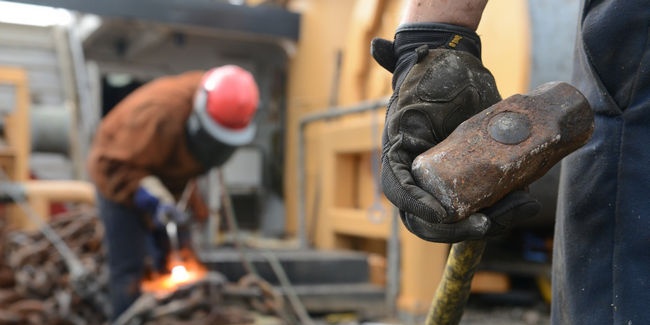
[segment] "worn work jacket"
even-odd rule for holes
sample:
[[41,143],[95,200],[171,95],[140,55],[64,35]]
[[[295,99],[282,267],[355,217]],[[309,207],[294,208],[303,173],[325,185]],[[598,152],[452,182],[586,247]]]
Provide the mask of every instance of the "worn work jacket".
[[123,100],[103,119],[95,136],[93,144],[87,163],[89,174],[101,194],[108,199],[120,204],[131,205],[135,191],[141,179],[149,175],[157,176],[172,194],[178,199],[188,181],[201,174],[207,170],[191,154],[186,143],[185,124],[193,108],[193,97],[203,75],[203,71],[192,71],[176,76],[159,78],[137,89]]
[[585,0],[579,27],[574,78],[574,83],[587,97],[595,113],[595,129],[589,143],[565,159],[562,164],[554,245],[553,276],[552,325],[649,324],[650,318],[650,205],[650,85],[650,2],[646,0]]

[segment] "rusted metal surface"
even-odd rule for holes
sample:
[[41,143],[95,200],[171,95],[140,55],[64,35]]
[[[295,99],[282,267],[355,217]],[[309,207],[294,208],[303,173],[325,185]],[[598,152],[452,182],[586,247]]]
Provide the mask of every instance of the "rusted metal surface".
[[210,272],[202,280],[182,286],[174,291],[162,294],[146,293],[140,296],[138,300],[116,320],[115,325],[143,325],[171,324],[177,325],[188,324],[213,324],[217,325],[236,324],[253,324],[254,320],[250,312],[243,308],[227,305],[224,299],[224,288],[227,284],[225,277],[215,272]]
[[[93,302],[82,299],[70,282],[70,275],[62,257],[42,233],[10,231],[4,227],[0,216],[0,325],[86,325],[99,325],[109,323],[103,313],[99,312]],[[266,313],[279,314],[282,307],[281,298],[266,281],[243,281],[239,283],[228,283],[222,275],[216,272],[208,272],[207,276],[198,281],[184,285],[165,294],[143,294],[122,319],[124,324],[202,325],[253,324],[252,312],[258,308]],[[95,209],[81,208],[65,214],[56,216],[49,225],[82,262],[83,266],[93,273],[94,286],[107,295],[108,272],[105,253],[102,246],[104,231]]]
[[[0,253],[2,257],[0,261],[0,324],[103,324],[106,320],[93,304],[81,298],[72,287],[66,264],[54,247],[41,232],[11,232],[3,231],[1,236]],[[107,271],[101,243],[104,234],[100,222],[92,209],[83,209],[59,216],[48,224],[80,259],[85,267],[96,276],[96,280],[102,290],[106,290]]]
[[249,297],[248,301],[254,309],[262,313],[269,314],[280,314],[283,307],[283,300],[279,293],[269,283],[258,276],[250,274],[241,278],[238,282],[238,287],[245,289],[250,289],[258,294]]
[[442,222],[452,222],[460,220],[481,209],[492,205],[511,191],[525,187],[542,176],[554,165],[565,156],[585,144],[593,130],[593,114],[587,101],[578,90],[566,83],[554,82],[542,85],[528,94],[512,96],[496,104],[461,124],[449,137],[414,160],[412,170],[416,183],[439,200],[448,214]]

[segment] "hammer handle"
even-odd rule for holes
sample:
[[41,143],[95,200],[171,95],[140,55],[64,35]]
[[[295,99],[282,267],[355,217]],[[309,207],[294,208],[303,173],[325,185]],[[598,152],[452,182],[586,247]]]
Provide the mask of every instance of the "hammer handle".
[[426,320],[426,325],[454,325],[459,324],[461,318],[470,293],[472,279],[484,252],[487,240],[481,239],[479,240],[470,240],[452,244],[445,269],[443,275],[433,299]]

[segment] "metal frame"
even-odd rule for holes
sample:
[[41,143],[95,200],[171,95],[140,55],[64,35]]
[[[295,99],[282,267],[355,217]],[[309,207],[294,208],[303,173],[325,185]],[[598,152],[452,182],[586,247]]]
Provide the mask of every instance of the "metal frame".
[[388,103],[388,98],[383,98],[379,100],[361,103],[351,107],[340,107],[330,108],[324,111],[307,115],[300,119],[298,135],[297,172],[298,189],[297,193],[298,213],[298,228],[297,235],[300,248],[304,249],[309,248],[309,240],[307,237],[306,212],[305,205],[306,182],[305,159],[305,143],[304,134],[307,126],[314,122],[342,117],[343,116],[377,110],[386,107]]
[[298,41],[299,35],[300,15],[278,7],[270,6],[258,6],[234,5],[226,3],[201,1],[149,0],[140,0],[136,1],[124,0],[98,1],[78,0],[8,0],[14,2],[48,6],[67,9],[107,17],[140,20],[232,31],[261,36]]

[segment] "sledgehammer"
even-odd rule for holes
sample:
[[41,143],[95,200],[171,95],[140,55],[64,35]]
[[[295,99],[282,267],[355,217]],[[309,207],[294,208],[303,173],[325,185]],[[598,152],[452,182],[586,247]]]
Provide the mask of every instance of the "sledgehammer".
[[[462,123],[442,142],[417,157],[412,164],[412,173],[417,184],[439,200],[451,219],[460,220],[495,203],[514,190],[523,189],[544,175],[554,165],[567,155],[584,145],[592,134],[594,123],[593,114],[585,97],[571,85],[561,82],[552,82],[540,86],[527,94],[512,96],[492,106]],[[486,242],[482,239],[453,243],[441,281],[433,299],[426,321],[427,325],[458,324],[470,293],[471,280],[483,254]]]

